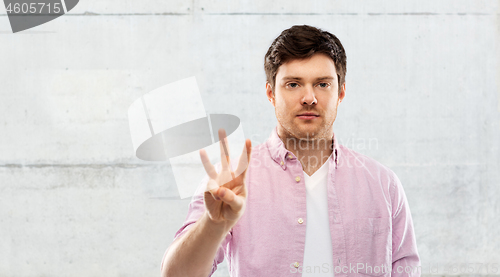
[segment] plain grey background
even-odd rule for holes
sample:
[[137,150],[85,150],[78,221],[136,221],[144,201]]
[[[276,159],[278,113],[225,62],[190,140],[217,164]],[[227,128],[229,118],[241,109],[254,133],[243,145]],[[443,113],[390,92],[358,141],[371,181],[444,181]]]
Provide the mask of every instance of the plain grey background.
[[[0,276],[159,276],[162,256],[185,219],[189,199],[180,201],[169,164],[144,162],[134,157],[127,119],[127,109],[132,102],[153,89],[186,77],[196,76],[207,112],[233,114],[241,119],[245,135],[256,145],[265,142],[276,122],[273,107],[266,99],[263,58],[273,39],[283,30],[297,24],[309,24],[331,32],[339,37],[347,52],[346,98],[340,106],[334,129],[341,144],[374,158],[394,170],[402,181],[411,209],[423,268],[439,265],[439,275],[450,275],[449,266],[474,263],[474,274],[487,274],[485,264],[496,263],[500,275],[500,206],[497,199],[500,191],[500,144],[499,1],[432,0],[410,1],[262,1],[233,1],[83,0],[68,14],[48,23],[13,35],[3,5],[0,12]],[[229,276],[224,262],[215,276]],[[476,264],[484,264],[481,272]]]

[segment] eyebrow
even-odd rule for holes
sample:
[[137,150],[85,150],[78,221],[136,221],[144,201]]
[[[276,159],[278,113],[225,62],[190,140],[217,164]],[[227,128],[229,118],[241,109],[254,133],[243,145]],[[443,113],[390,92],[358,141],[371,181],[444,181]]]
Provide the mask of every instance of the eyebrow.
[[[286,76],[281,79],[285,81],[292,80],[301,80],[304,78],[298,77],[290,76]],[[334,78],[330,76],[326,76],[322,77],[316,78],[316,80],[333,80]]]

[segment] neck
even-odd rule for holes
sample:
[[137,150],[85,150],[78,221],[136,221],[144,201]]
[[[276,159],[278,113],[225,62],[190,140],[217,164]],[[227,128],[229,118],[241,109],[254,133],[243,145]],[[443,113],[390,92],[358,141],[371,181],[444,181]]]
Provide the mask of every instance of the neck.
[[278,128],[278,135],[284,144],[286,149],[292,152],[298,159],[301,163],[304,171],[309,175],[311,175],[325,163],[333,152],[333,129],[327,130],[325,132],[317,134],[307,134],[301,137],[294,136],[294,135],[281,128]]

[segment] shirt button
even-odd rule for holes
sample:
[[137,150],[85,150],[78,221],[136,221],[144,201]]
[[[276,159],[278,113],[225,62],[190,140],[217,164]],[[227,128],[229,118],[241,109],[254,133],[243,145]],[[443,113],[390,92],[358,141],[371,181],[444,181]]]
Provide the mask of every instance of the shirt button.
[[296,261],[293,265],[297,268],[299,267],[299,263],[297,262]]
[[302,224],[304,222],[302,218],[299,218],[298,221],[299,224]]
[[290,153],[288,156],[289,159],[292,159],[293,157]]
[[296,182],[299,182],[301,178],[298,176],[295,178]]
[[282,165],[285,163],[282,161],[279,163]]

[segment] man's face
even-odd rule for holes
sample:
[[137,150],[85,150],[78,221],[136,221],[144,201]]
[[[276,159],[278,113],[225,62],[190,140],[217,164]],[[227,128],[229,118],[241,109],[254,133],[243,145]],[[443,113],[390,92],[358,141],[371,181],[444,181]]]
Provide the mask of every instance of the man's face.
[[[337,107],[342,100],[345,94],[345,84],[343,84],[340,94],[339,93],[337,74],[333,60],[325,54],[315,54],[311,58],[299,60],[292,60],[280,66],[276,76],[275,92],[273,96],[270,84],[266,83],[266,93],[269,99],[275,108],[275,111],[278,122],[278,133],[280,136],[300,138],[325,138],[330,139],[333,131],[333,126],[337,113]],[[304,116],[305,113],[313,114],[313,116]]]

